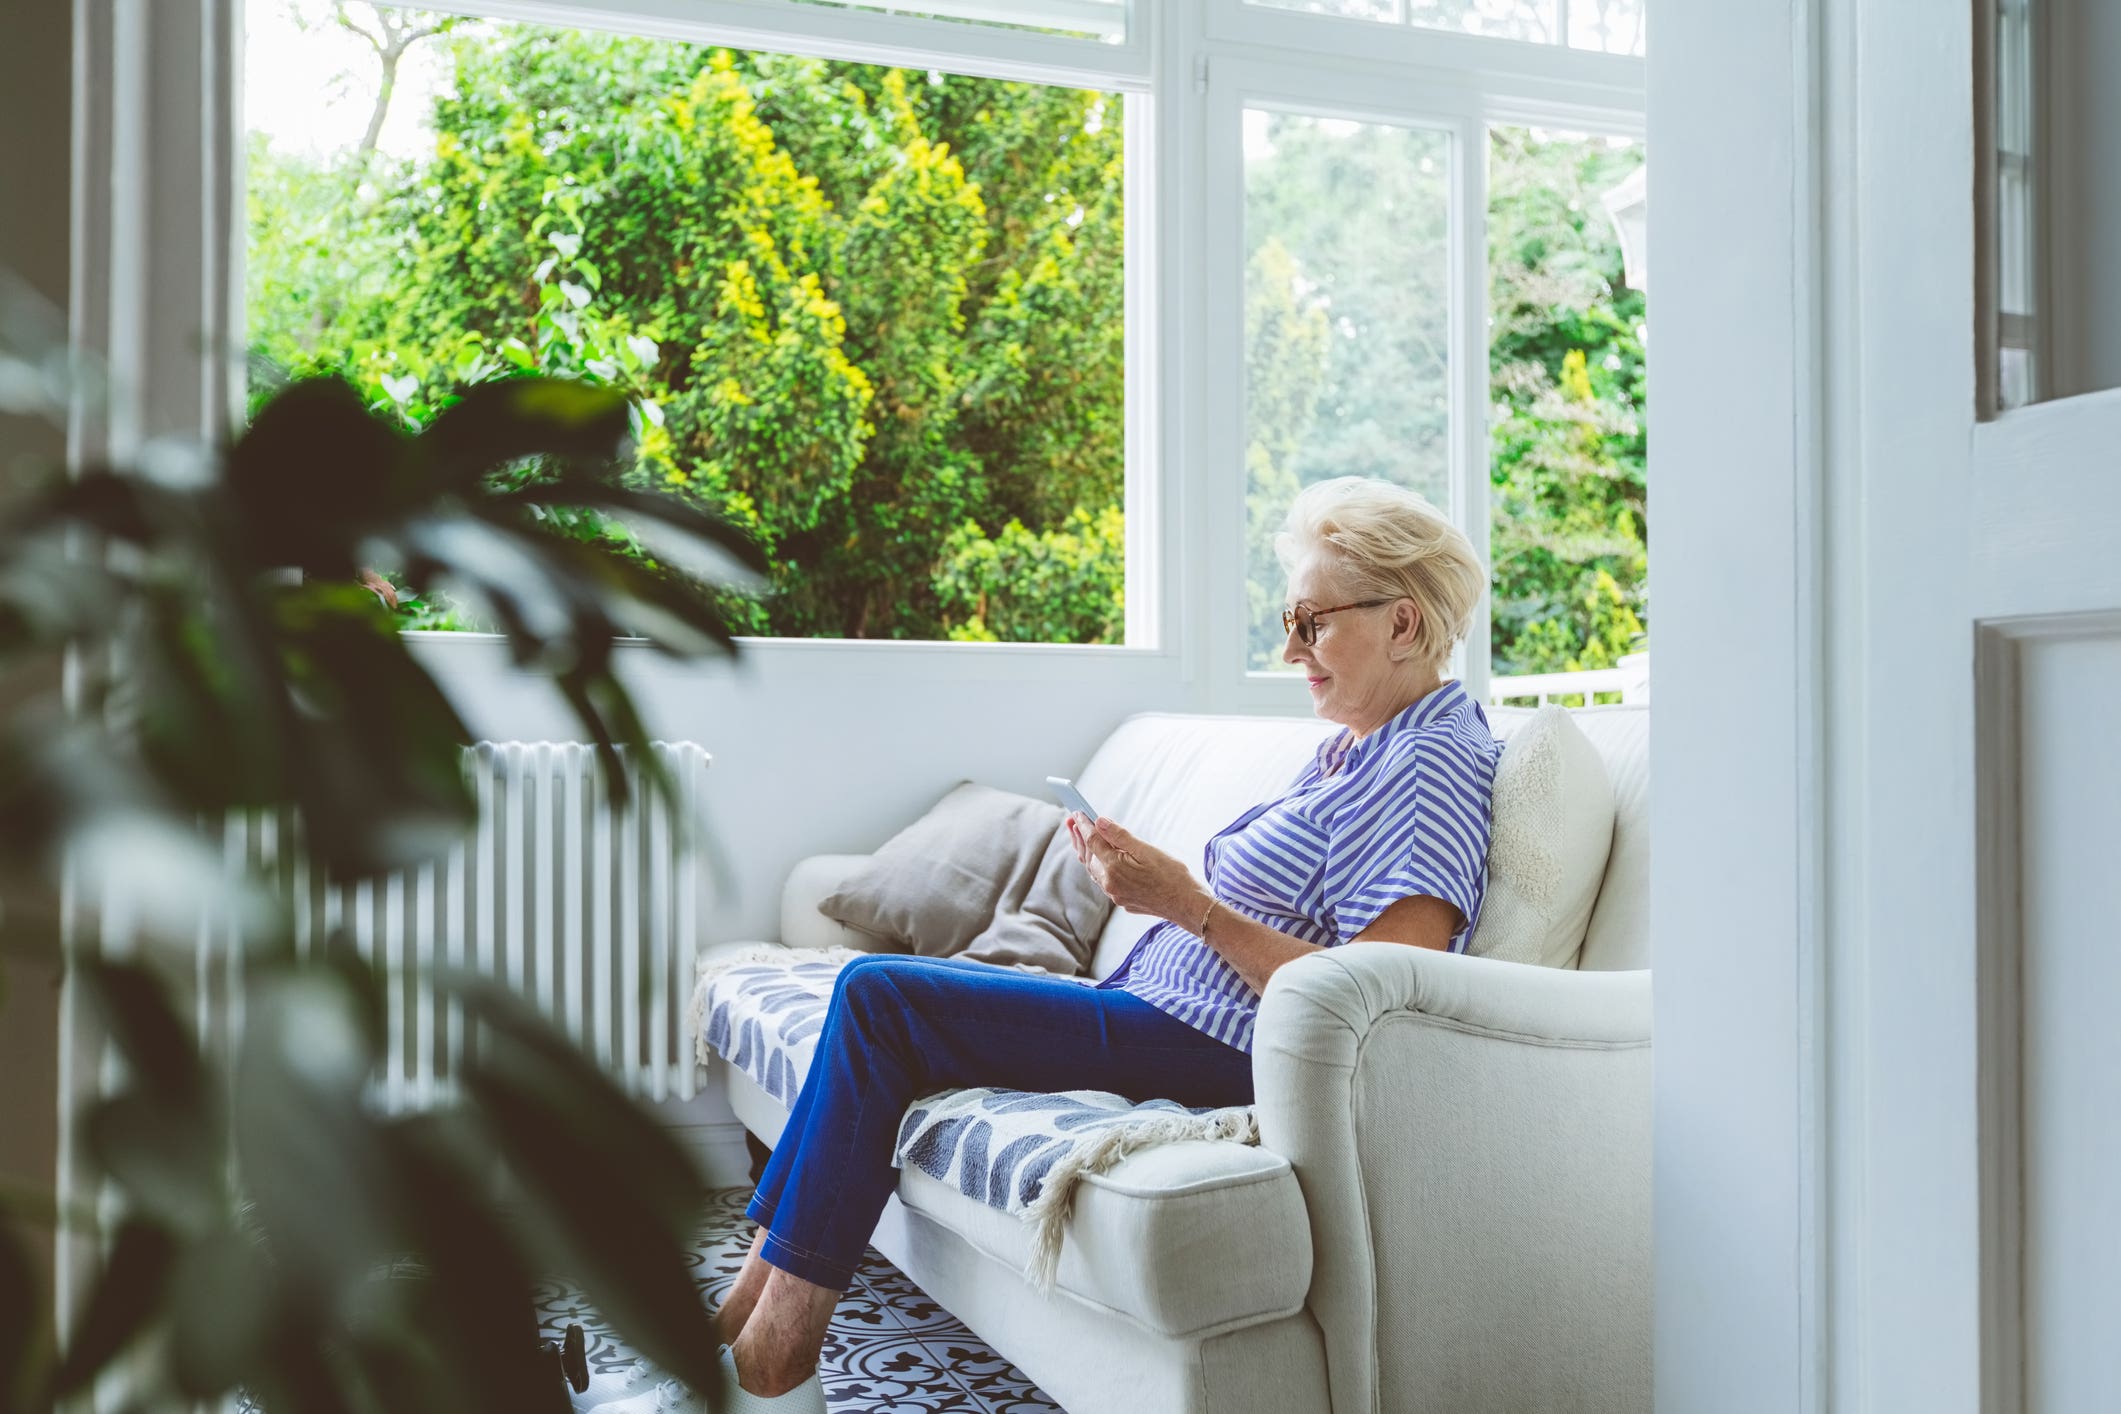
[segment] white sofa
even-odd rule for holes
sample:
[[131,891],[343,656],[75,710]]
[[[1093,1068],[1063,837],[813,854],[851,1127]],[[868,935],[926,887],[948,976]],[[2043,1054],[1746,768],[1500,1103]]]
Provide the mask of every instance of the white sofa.
[[[1204,1141],[1143,1150],[1079,1189],[1053,1295],[1042,1296],[1023,1280],[1029,1233],[1015,1220],[909,1168],[873,1239],[878,1248],[1073,1414],[1430,1411],[1646,1411],[1650,1406],[1650,983],[1647,968],[1647,707],[1612,705],[1572,713],[1607,765],[1617,802],[1614,848],[1575,969],[1537,968],[1382,944],[1344,945],[1281,968],[1265,993],[1254,1046],[1261,1146]],[[1331,727],[1315,720],[1144,714],[1121,723],[1078,776],[1085,796],[1147,839],[1193,862],[1214,830],[1286,785]],[[864,857],[820,855],[795,868],[783,893],[784,946],[867,946],[867,938],[820,916],[815,905]],[[770,1146],[780,1135],[786,1108],[729,1065],[714,1066],[737,1117]],[[1151,920],[1115,911],[1094,957],[1100,977],[1116,967]],[[1531,711],[1494,707],[1489,720],[1504,739]]]

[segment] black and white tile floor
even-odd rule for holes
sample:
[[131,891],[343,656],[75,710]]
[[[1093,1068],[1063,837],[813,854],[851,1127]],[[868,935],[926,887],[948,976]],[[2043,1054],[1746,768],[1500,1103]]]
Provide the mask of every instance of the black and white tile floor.
[[[871,1248],[852,1286],[841,1299],[824,1345],[821,1372],[831,1414],[1059,1414],[1058,1407],[1014,1368]],[[751,1191],[732,1188],[713,1191],[695,1248],[695,1278],[707,1307],[717,1306],[741,1267],[751,1228],[743,1213]],[[591,1371],[627,1368],[634,1360],[577,1293],[555,1283],[539,1293],[540,1317],[548,1335],[557,1338],[569,1322],[580,1322],[587,1333]]]

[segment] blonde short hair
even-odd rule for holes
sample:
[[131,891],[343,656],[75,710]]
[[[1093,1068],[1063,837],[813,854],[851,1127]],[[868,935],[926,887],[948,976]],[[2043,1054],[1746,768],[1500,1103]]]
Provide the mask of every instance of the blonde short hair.
[[1382,479],[1349,476],[1319,482],[1304,488],[1295,499],[1273,547],[1285,573],[1313,550],[1326,550],[1342,562],[1357,598],[1412,598],[1421,612],[1414,652],[1424,664],[1442,670],[1455,644],[1466,636],[1488,576],[1468,538],[1424,496]]

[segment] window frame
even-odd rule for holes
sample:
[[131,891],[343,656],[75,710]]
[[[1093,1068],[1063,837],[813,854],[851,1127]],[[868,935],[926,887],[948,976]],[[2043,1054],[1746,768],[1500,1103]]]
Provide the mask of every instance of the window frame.
[[[1213,131],[1212,114],[1241,125],[1231,85],[1298,104],[1312,97],[1402,121],[1445,118],[1482,139],[1488,123],[1526,123],[1641,137],[1646,111],[1646,61],[1549,45],[1257,9],[1237,0],[1132,0],[1125,43],[1003,30],[945,20],[753,0],[429,0],[429,7],[467,14],[1104,89],[1124,93],[1128,148],[1127,616],[1125,645],[961,644],[933,641],[746,638],[745,647],[770,659],[839,651],[875,665],[1045,682],[1060,663],[1130,679],[1148,663],[1201,710],[1305,712],[1299,685],[1244,671],[1242,474],[1231,476],[1229,436],[1242,411],[1242,364],[1231,364],[1230,309],[1242,305],[1242,263],[1229,255],[1242,213],[1241,134]],[[160,0],[151,7],[86,7],[81,24],[82,121],[75,134],[77,315],[84,350],[107,361],[115,385],[136,390],[136,402],[76,431],[74,459],[130,455],[151,435],[217,439],[240,417],[243,385],[240,65],[243,0]],[[1466,308],[1454,314],[1455,396],[1474,408],[1485,400],[1485,290],[1483,162],[1457,164],[1462,254],[1454,286]],[[1454,439],[1462,523],[1485,550],[1485,429],[1464,418]],[[476,663],[487,634],[422,635]],[[1461,671],[1470,691],[1486,691],[1485,653]],[[1471,642],[1486,641],[1485,599]]]
[[[1305,704],[1299,678],[1247,668],[1245,513],[1244,220],[1243,113],[1255,107],[1450,132],[1452,212],[1450,262],[1451,517],[1489,560],[1486,179],[1489,132],[1494,126],[1542,126],[1643,140],[1646,124],[1640,59],[1571,50],[1557,66],[1545,45],[1421,30],[1386,59],[1356,51],[1345,31],[1359,32],[1366,22],[1257,9],[1239,0],[1208,0],[1211,32],[1267,37],[1278,52],[1262,56],[1256,44],[1209,45],[1203,63],[1208,225],[1218,236],[1202,261],[1222,298],[1209,302],[1207,344],[1216,361],[1209,380],[1223,400],[1203,428],[1203,450],[1214,464],[1235,469],[1239,493],[1210,508],[1218,547],[1208,560],[1214,607],[1206,638],[1210,677],[1225,686],[1231,710],[1274,712]],[[1491,676],[1489,653],[1466,651],[1491,637],[1491,600],[1484,594],[1450,671],[1477,701],[1485,701]],[[1496,68],[1495,47],[1539,53],[1507,71]],[[1633,86],[1613,87],[1615,70],[1633,70]],[[1310,40],[1307,51],[1290,52],[1295,39]],[[1437,67],[1456,55],[1459,67]]]

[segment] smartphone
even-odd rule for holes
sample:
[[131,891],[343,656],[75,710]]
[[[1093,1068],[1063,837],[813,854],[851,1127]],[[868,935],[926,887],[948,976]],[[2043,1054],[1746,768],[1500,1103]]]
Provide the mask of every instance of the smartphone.
[[1055,795],[1068,810],[1082,812],[1094,824],[1099,819],[1098,814],[1068,778],[1048,776],[1047,783]]

